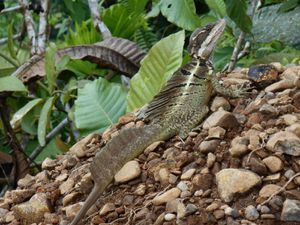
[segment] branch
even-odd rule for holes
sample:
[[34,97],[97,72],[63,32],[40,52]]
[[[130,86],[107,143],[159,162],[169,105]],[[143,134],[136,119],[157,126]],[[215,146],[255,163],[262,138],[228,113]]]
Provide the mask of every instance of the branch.
[[[8,40],[8,38],[1,38],[0,41],[0,45],[6,44]],[[21,37],[21,33],[20,33],[13,35],[13,40],[19,39]]]
[[[55,128],[46,135],[46,144],[49,143],[53,137],[54,137],[69,123],[68,118],[66,118],[58,124]],[[45,146],[41,146],[39,145],[32,153],[29,158],[31,159],[29,160],[34,160],[42,151],[45,147],[46,145]]]
[[42,54],[45,50],[45,48],[47,37],[48,19],[48,15],[50,7],[50,0],[41,0],[41,5],[42,9],[39,15],[40,17],[39,24],[38,41],[37,52],[38,54]]
[[9,13],[9,12],[18,11],[22,8],[20,5],[16,5],[18,6],[9,7],[11,8],[6,8],[1,11],[0,10],[0,14]]
[[[242,30],[241,32],[238,39],[233,51],[233,53],[231,57],[227,71],[228,73],[232,71],[233,70],[238,59],[238,57],[242,43],[243,43],[245,38],[245,34]],[[255,11],[258,0],[253,0],[252,11],[250,17],[252,21]]]
[[110,38],[112,36],[111,33],[107,27],[102,20],[99,12],[97,4],[97,0],[88,0],[89,6],[91,13],[93,19],[94,25],[101,33],[104,40],[105,39]]
[[32,55],[36,54],[36,34],[34,28],[34,24],[32,16],[29,10],[29,6],[27,0],[19,0],[19,3],[23,10],[25,21],[26,26],[29,40],[31,44],[31,53]]
[[20,143],[19,143],[11,126],[9,118],[9,114],[8,107],[6,103],[6,98],[5,96],[0,98],[0,115],[3,126],[5,133],[5,135],[11,150],[12,150],[13,162],[15,169],[16,169],[13,175],[14,179],[13,178],[14,182],[23,177],[29,172],[29,165],[27,161],[27,155],[26,155],[21,147]]

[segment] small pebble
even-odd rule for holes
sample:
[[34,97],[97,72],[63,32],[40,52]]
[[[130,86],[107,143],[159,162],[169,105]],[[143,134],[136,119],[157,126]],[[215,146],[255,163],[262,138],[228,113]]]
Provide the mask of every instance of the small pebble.
[[167,221],[171,221],[176,218],[176,215],[171,213],[167,213],[164,217],[165,220]]
[[259,214],[255,207],[252,205],[250,205],[246,207],[245,212],[245,218],[252,221],[257,219],[259,218]]

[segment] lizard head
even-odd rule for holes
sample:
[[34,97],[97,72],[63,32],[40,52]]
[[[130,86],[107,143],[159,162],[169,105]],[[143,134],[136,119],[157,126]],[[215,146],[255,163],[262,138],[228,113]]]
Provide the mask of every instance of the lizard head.
[[188,48],[188,51],[191,56],[195,58],[201,58],[205,60],[209,59],[216,45],[218,40],[222,34],[226,26],[226,23],[224,19],[221,19],[217,21],[217,22],[209,24],[202,28],[199,28],[194,31],[190,37]]

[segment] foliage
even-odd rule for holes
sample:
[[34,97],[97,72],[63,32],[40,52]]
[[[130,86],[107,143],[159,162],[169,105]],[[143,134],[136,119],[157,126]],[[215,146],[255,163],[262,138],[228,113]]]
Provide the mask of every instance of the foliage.
[[[75,126],[81,136],[93,132],[101,132],[114,123],[127,111],[131,111],[149,102],[165,83],[176,69],[188,60],[188,54],[182,57],[184,42],[193,30],[221,18],[225,18],[228,26],[215,51],[213,62],[216,70],[221,70],[230,59],[236,40],[235,34],[241,30],[250,34],[251,48],[249,55],[238,61],[238,66],[248,66],[254,63],[262,63],[271,61],[279,61],[285,64],[299,62],[299,51],[275,40],[269,43],[257,43],[251,36],[252,22],[247,13],[249,1],[243,0],[133,0],[101,1],[100,10],[101,16],[104,22],[114,36],[128,39],[135,42],[148,52],[142,61],[139,72],[129,81],[130,85],[129,91],[118,73],[111,78],[111,71],[101,67],[91,62],[71,59],[67,56],[63,57],[57,62],[55,58],[56,50],[68,46],[90,44],[102,41],[101,35],[94,27],[86,0],[53,0],[49,21],[51,28],[50,38],[45,55],[46,75],[43,79],[24,85],[15,77],[8,76],[29,58],[30,50],[27,44],[29,40],[25,35],[21,41],[13,39],[13,35],[21,32],[23,17],[21,13],[12,13],[0,16],[0,38],[8,37],[7,43],[0,46],[0,92],[9,92],[14,96],[18,94],[18,99],[13,98],[9,103],[11,114],[11,123],[19,139],[25,135],[29,136],[29,141],[25,151],[29,155],[37,145],[46,145],[44,150],[37,160],[60,153],[76,142],[75,132],[67,125],[47,146],[45,140],[46,134],[67,117]],[[262,7],[272,4],[283,3],[277,13],[284,13],[300,5],[298,0],[264,0]],[[6,0],[4,4],[8,7],[15,5],[10,1]],[[34,22],[37,28],[38,15],[34,13]],[[0,124],[0,137],[3,137],[3,129]],[[0,149],[6,149],[2,146],[3,140],[0,145]],[[182,28],[188,32],[180,31]]]
[[159,91],[170,77],[180,66],[182,62],[182,53],[184,41],[184,32],[180,31],[163,39],[154,45],[150,50],[146,57],[142,60],[140,69],[138,73],[131,79],[130,83],[131,87],[129,91],[128,98],[128,102],[127,111],[131,111],[139,107],[141,107],[152,99]]

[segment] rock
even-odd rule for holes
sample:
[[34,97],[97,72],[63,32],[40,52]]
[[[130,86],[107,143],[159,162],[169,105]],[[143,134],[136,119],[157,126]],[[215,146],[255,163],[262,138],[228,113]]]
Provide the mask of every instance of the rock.
[[298,119],[296,115],[290,114],[286,114],[282,116],[279,118],[283,119],[284,123],[288,126],[295,124],[297,121],[298,123]]
[[274,156],[270,156],[268,157],[263,159],[263,161],[270,171],[273,173],[280,172],[278,171],[282,170],[283,166],[283,162],[278,157]]
[[239,124],[237,120],[233,114],[222,109],[219,109],[219,110],[213,113],[204,121],[203,126],[204,129],[210,129],[208,128],[219,126],[225,128],[225,129],[232,128],[239,126]]
[[181,180],[187,180],[191,179],[191,178],[194,174],[196,170],[195,168],[190,168],[192,169],[189,169],[181,175]]
[[27,175],[23,178],[21,179],[19,179],[17,183],[19,187],[26,187],[32,185],[35,181],[34,177],[29,174],[25,174]]
[[[267,167],[265,165],[261,159],[257,156],[254,154],[253,154],[249,161],[249,163],[251,171],[252,171],[260,175],[267,175],[268,171]],[[248,156],[245,156],[243,161],[243,165],[246,166],[246,162],[248,161]]]
[[212,153],[208,153],[207,158],[207,167],[210,168],[213,166],[216,160],[216,156]]
[[180,219],[186,216],[186,208],[183,202],[179,201],[177,205],[177,219]]
[[231,142],[231,148],[229,150],[230,154],[234,157],[238,157],[243,155],[247,153],[249,151],[248,147],[249,141],[249,139],[245,137],[235,137]]
[[261,180],[259,176],[251,171],[243,169],[224,169],[222,170],[216,174],[216,178],[218,189],[219,194],[222,199],[226,202],[231,202],[236,195],[245,193],[254,187],[260,184]]
[[273,106],[269,104],[264,104],[264,106],[263,104],[259,110],[260,113],[261,111],[261,113],[266,115],[270,118],[275,117],[277,114],[278,116],[278,110]]
[[220,140],[213,139],[213,140],[204,141],[203,140],[199,146],[199,148],[200,152],[205,153],[217,151],[216,150],[220,142]]
[[181,196],[179,197],[184,199],[189,197],[193,195],[192,194],[190,191],[182,191],[180,195]]
[[194,190],[198,190],[200,189],[204,191],[205,191],[211,188],[212,184],[213,184],[214,178],[211,174],[196,174],[192,180],[193,188]]
[[6,192],[5,197],[10,199],[12,203],[16,203],[15,204],[23,202],[31,197],[35,192],[34,190],[30,189],[25,189],[23,190],[14,190]]
[[172,213],[176,213],[177,211],[177,207],[180,202],[180,199],[176,198],[177,199],[174,199],[166,203],[166,212]]
[[182,191],[187,191],[189,189],[187,184],[185,182],[181,181],[177,184],[177,188],[178,188]]
[[59,222],[59,216],[55,213],[45,213],[44,216],[45,218],[44,223],[47,224],[58,224]]
[[270,197],[270,196],[281,188],[280,186],[273,184],[268,184],[264,186],[259,192],[259,196],[263,198],[267,198]]
[[283,205],[282,211],[281,214],[281,220],[284,221],[289,221],[300,222],[300,201],[296,200],[286,199]]
[[22,221],[26,221],[29,223],[38,223],[43,221],[45,212],[46,213],[50,213],[50,204],[45,193],[38,193],[34,195],[33,195],[30,200],[24,203],[19,204],[12,207],[12,211],[13,211],[16,217]]
[[87,194],[88,192],[89,194],[92,189],[94,185],[93,182],[92,176],[90,172],[89,172],[83,176],[80,182],[80,190],[81,192]]
[[162,185],[163,186],[168,185],[169,183],[169,177],[170,173],[168,169],[166,168],[161,168],[158,173],[158,179]]
[[220,209],[217,210],[213,212],[214,217],[218,220],[224,217],[225,215],[224,210]]
[[160,205],[177,198],[179,197],[181,192],[180,189],[176,188],[173,188],[160,195],[155,197],[152,201],[153,204],[156,205]]
[[141,174],[141,170],[138,162],[133,160],[134,161],[131,161],[127,162],[115,176],[114,178],[115,178],[116,183],[124,183],[130,180],[134,179],[140,175]]
[[246,207],[245,212],[245,218],[249,220],[253,221],[259,218],[259,214],[255,207],[252,205],[250,205]]
[[280,179],[280,175],[281,177],[280,173],[276,173],[276,174],[269,175],[264,178],[263,181],[273,181],[273,182],[281,180]]
[[154,142],[150,145],[144,150],[144,154],[147,155],[151,152],[155,150],[158,146],[164,143],[164,141],[157,141],[155,142]]
[[294,156],[300,156],[300,139],[293,133],[286,131],[280,131],[271,136],[266,145],[266,148],[271,151],[275,152],[279,152]]
[[64,173],[59,175],[55,178],[55,182],[56,181],[60,183],[64,181],[68,178],[68,174],[66,173]]
[[103,216],[109,213],[110,212],[114,211],[116,208],[114,204],[112,203],[106,203],[101,209],[99,213],[100,216]]
[[57,164],[56,160],[53,160],[47,157],[42,163],[42,169],[45,170],[50,170],[54,169],[54,168]]
[[71,193],[65,196],[62,201],[63,205],[64,206],[68,205],[72,202],[73,202],[77,199],[80,194],[79,192],[71,192]]
[[217,126],[218,127],[213,127],[209,129],[207,138],[205,139],[208,140],[217,138],[219,139],[223,138],[226,132],[226,130],[221,127]]
[[260,211],[262,214],[266,214],[271,212],[270,208],[264,205],[260,207]]
[[170,213],[166,213],[168,214],[165,214],[164,219],[167,221],[171,221],[175,219],[176,218],[175,214]]
[[76,203],[72,205],[68,206],[62,209],[66,212],[66,217],[70,219],[70,220],[72,219],[78,214],[84,203],[85,202],[80,202]]
[[230,216],[234,218],[235,218],[239,217],[239,213],[237,209],[229,207],[226,207],[224,211],[226,215]]
[[284,176],[288,179],[289,179],[296,174],[295,173],[292,169],[287,169],[289,170],[285,171]]
[[6,215],[9,213],[9,210],[1,208],[0,209],[0,223],[4,223],[5,219],[4,221]]
[[144,219],[148,216],[146,215],[149,215],[150,211],[148,208],[143,208],[135,214],[135,219],[139,220]]
[[162,225],[164,220],[165,214],[164,212],[160,214],[155,221],[153,225]]
[[186,216],[191,215],[197,212],[198,211],[198,207],[196,205],[192,204],[187,204],[186,209]]
[[88,149],[87,144],[97,135],[93,134],[89,134],[89,135],[85,137],[72,146],[69,150],[69,152],[79,158],[86,156],[86,150]]
[[266,87],[265,90],[267,92],[275,92],[291,88],[295,87],[294,82],[291,80],[283,79],[285,80],[281,80]]
[[144,184],[140,184],[136,189],[134,193],[135,194],[141,196],[143,196],[145,194],[146,190],[146,185]]
[[296,123],[286,128],[285,130],[293,133],[299,137],[300,137],[300,123]]
[[211,203],[211,204],[207,206],[205,210],[209,212],[213,211],[219,208],[220,206],[221,205],[217,202],[215,202]]
[[70,192],[72,189],[75,183],[75,181],[71,178],[69,178],[69,179],[62,183],[59,187],[60,192],[62,195]]
[[223,97],[216,96],[213,101],[211,105],[211,111],[215,112],[216,111],[220,108],[222,107],[225,110],[230,110],[230,105],[228,101]]

